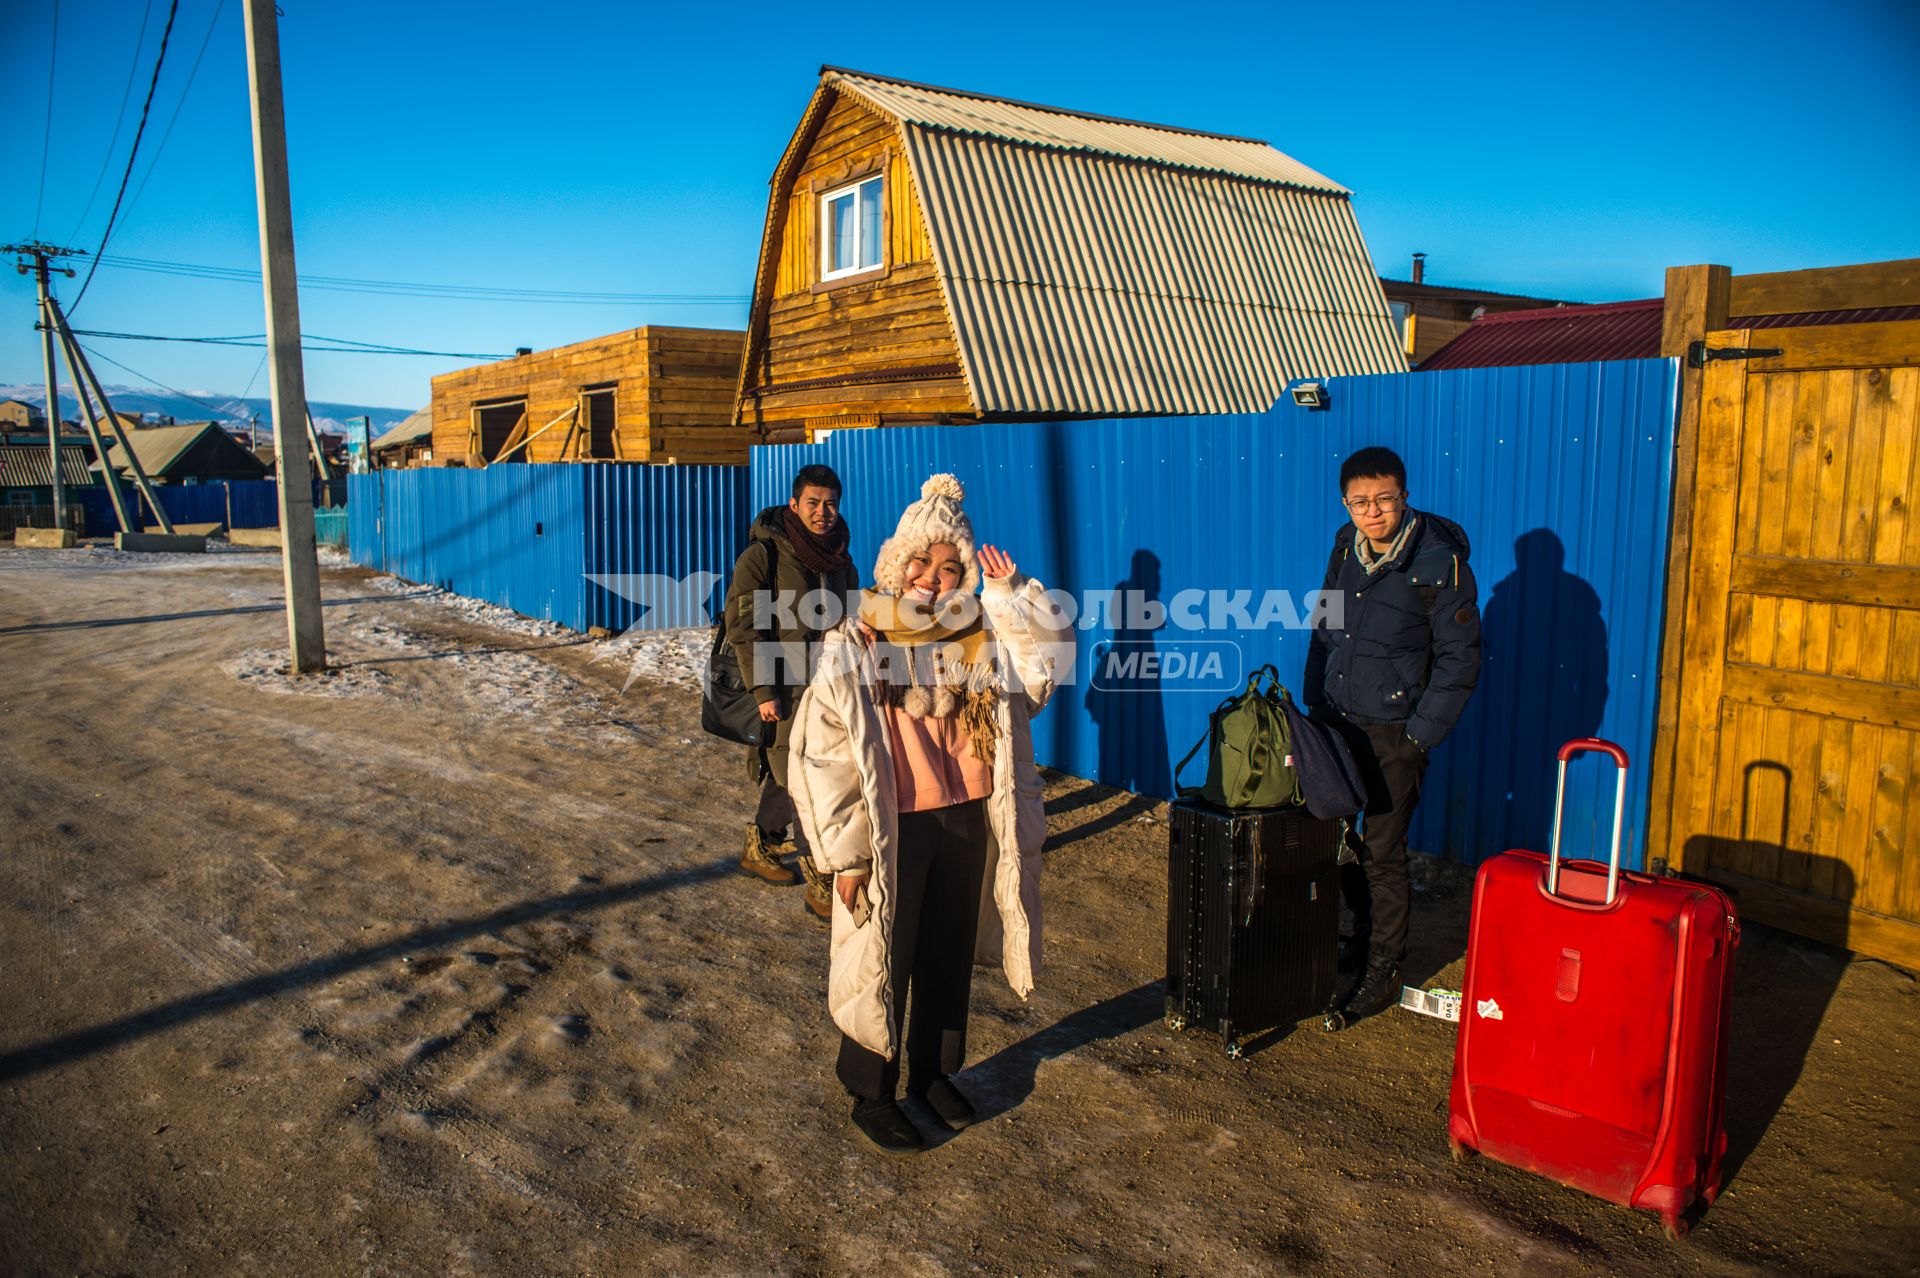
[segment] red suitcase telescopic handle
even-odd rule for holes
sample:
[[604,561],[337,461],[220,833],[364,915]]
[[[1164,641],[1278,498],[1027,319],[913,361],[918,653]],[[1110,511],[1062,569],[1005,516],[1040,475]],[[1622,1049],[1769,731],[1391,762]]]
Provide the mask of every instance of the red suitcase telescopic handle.
[[1589,737],[1570,740],[1558,750],[1557,758],[1562,764],[1583,753],[1596,752],[1607,754],[1622,771],[1629,767],[1628,755],[1621,745],[1601,739]]
[[1547,884],[1549,894],[1557,894],[1566,767],[1569,761],[1580,754],[1594,752],[1607,754],[1617,766],[1617,781],[1613,831],[1609,858],[1605,905],[1611,906],[1617,897],[1628,763],[1627,752],[1618,744],[1596,738],[1578,738],[1568,742],[1557,751],[1558,771]]

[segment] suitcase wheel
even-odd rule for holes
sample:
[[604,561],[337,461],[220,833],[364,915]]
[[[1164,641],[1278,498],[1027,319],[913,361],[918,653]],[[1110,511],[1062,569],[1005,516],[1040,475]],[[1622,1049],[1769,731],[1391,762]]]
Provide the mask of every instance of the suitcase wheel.
[[1663,1213],[1661,1218],[1663,1230],[1666,1236],[1670,1241],[1677,1242],[1684,1238],[1688,1231],[1688,1223],[1684,1216],[1676,1214],[1671,1215]]
[[1184,1030],[1187,1025],[1186,1017],[1178,1012],[1169,1011],[1164,1017],[1164,1023],[1167,1029],[1176,1033]]
[[1450,1137],[1449,1141],[1451,1156],[1456,1163],[1462,1163],[1474,1155],[1477,1151],[1455,1138]]
[[1241,1040],[1237,1037],[1231,1037],[1226,1040],[1225,1051],[1229,1059],[1237,1060],[1243,1058],[1243,1046]]

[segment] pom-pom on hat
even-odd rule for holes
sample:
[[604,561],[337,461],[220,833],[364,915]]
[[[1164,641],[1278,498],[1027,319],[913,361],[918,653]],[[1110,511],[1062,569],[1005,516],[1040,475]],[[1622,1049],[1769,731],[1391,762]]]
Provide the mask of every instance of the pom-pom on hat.
[[880,547],[873,574],[875,585],[883,591],[897,595],[904,593],[907,563],[912,557],[943,541],[954,546],[965,569],[960,590],[970,594],[978,589],[980,582],[973,528],[961,505],[965,494],[964,486],[953,474],[943,473],[930,476],[922,486],[920,499],[907,506],[893,535]]

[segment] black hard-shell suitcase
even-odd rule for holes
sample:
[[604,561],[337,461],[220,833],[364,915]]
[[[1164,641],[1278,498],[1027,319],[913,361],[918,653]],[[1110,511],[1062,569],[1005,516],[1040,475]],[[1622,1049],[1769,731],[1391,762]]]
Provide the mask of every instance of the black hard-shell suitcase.
[[1201,1028],[1222,1034],[1228,1056],[1237,1058],[1248,1035],[1323,1013],[1334,995],[1339,907],[1337,857],[1343,822],[1315,819],[1302,807],[1233,811],[1202,802],[1182,801],[1170,806],[1166,1024],[1172,1029]]

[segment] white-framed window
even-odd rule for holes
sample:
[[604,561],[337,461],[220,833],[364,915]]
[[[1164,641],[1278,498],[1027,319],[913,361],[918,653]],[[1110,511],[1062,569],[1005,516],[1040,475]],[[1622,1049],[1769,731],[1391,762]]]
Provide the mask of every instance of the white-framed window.
[[823,194],[820,199],[822,263],[821,279],[830,280],[876,269],[883,265],[881,240],[883,177],[876,175]]

